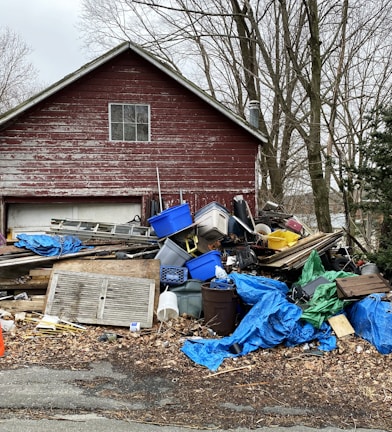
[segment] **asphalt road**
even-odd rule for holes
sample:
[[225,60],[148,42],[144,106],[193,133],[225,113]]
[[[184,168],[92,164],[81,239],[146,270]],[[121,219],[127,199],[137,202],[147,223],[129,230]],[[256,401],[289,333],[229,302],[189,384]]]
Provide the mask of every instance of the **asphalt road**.
[[[88,382],[95,380],[110,378],[114,383],[123,380],[129,381],[129,377],[113,370],[112,365],[108,362],[97,362],[88,370],[69,370],[51,369],[37,366],[15,369],[0,369],[0,432],[92,432],[104,432],[110,431],[125,432],[197,432],[202,430],[189,427],[159,426],[152,424],[118,420],[106,418],[94,413],[94,411],[108,411],[124,409],[131,409],[143,410],[143,401],[133,402],[119,401],[106,395],[111,392],[100,395],[85,391],[74,382]],[[312,432],[319,429],[298,426],[288,428],[282,427],[262,428],[256,429],[261,432]],[[38,420],[26,419],[26,413],[35,411],[46,414],[46,418]],[[323,428],[321,432],[338,432],[343,430],[336,428]],[[387,432],[378,430],[362,429],[355,429],[355,432]],[[63,414],[70,412],[86,412],[90,414]],[[239,428],[235,432],[244,432],[251,429]],[[218,432],[225,432],[221,429],[209,429]],[[172,418],[171,424],[176,424],[176,419]],[[10,419],[10,412],[15,417]],[[22,413],[19,419],[17,413]]]
[[[109,431],[124,432],[205,432],[205,430],[182,427],[164,426],[160,426],[131,422],[108,419],[89,414],[89,415],[68,416],[47,420],[22,420],[16,419],[4,420],[0,420],[0,432],[47,432],[51,431],[60,432],[105,432]],[[300,426],[287,428],[281,427],[261,428],[256,430],[259,432],[313,432],[321,430]],[[334,428],[323,428],[321,432],[386,432],[373,429],[345,429],[345,430]],[[232,431],[234,432],[247,432],[249,429],[240,428]],[[221,429],[214,429],[215,432],[228,432]]]

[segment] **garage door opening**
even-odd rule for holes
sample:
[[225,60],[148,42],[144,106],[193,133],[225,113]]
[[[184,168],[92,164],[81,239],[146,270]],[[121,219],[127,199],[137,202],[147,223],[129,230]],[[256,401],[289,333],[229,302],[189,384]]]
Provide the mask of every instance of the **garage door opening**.
[[118,224],[124,224],[139,218],[141,214],[141,203],[130,202],[124,203],[97,203],[90,202],[86,203],[18,203],[9,204],[7,208],[7,238],[14,241],[19,233],[34,234],[41,234],[50,231],[51,219],[67,219],[96,222]]

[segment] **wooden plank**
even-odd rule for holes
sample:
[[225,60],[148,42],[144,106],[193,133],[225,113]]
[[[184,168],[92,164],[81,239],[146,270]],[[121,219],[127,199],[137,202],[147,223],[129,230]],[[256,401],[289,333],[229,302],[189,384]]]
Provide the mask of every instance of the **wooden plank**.
[[[7,259],[3,261],[0,259],[0,267],[8,267],[26,264],[32,264],[46,262],[50,262],[62,260],[75,258],[85,256],[93,255],[97,253],[108,253],[118,251],[126,251],[135,250],[137,245],[127,246],[122,246],[118,245],[112,245],[98,246],[91,249],[85,249],[79,252],[58,256],[45,256],[35,255],[26,257],[18,258]],[[138,245],[139,248],[146,245]]]
[[45,295],[40,296],[33,296],[31,300],[4,300],[0,302],[0,308],[8,311],[12,313],[23,312],[38,312],[42,313],[44,309]]
[[71,260],[67,260],[55,263],[52,270],[63,270],[77,272],[85,272],[118,276],[136,277],[139,278],[154,279],[155,283],[155,288],[154,309],[156,312],[158,304],[160,291],[160,261],[155,259],[113,260],[92,260],[75,259]]
[[31,253],[33,253],[28,250],[24,248],[20,248],[13,245],[4,245],[0,246],[0,256],[1,256],[5,255],[10,256],[14,254],[16,255],[27,252]]
[[344,314],[339,314],[328,319],[328,321],[335,333],[338,338],[341,338],[345,336],[350,335],[355,333],[354,329]]
[[28,280],[19,282],[14,279],[1,279],[0,282],[1,289],[9,291],[12,290],[28,290],[41,289],[46,290],[48,284],[49,278],[42,279],[36,278]]
[[307,249],[309,246],[319,242],[325,237],[325,234],[319,232],[313,235],[298,240],[297,244],[292,247],[288,247],[281,250],[281,252],[277,252],[276,254],[269,256],[265,258],[260,258],[260,260],[263,264],[273,262],[278,259],[282,259],[283,258],[291,255],[303,249]]
[[313,250],[317,250],[320,254],[331,248],[334,243],[341,237],[341,233],[331,233],[333,234],[324,235],[307,243],[300,245],[300,247],[294,246],[289,250],[282,252],[280,252],[266,259],[267,260],[260,259],[259,264],[264,267],[271,268],[285,268],[283,269],[298,268],[304,264]]
[[367,275],[362,275],[354,277],[342,278],[337,278],[336,283],[338,290],[338,297],[344,296],[345,298],[360,297],[368,295],[374,293],[383,293],[388,292],[392,289],[390,285],[380,274],[371,274]]
[[34,268],[36,269],[31,269],[29,272],[29,276],[36,278],[49,278],[51,274],[52,270],[52,268]]

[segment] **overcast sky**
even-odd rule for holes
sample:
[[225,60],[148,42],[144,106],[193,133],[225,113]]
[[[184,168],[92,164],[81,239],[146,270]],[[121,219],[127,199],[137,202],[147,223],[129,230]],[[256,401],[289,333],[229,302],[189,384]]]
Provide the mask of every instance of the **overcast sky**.
[[33,51],[29,58],[31,62],[39,72],[39,83],[49,85],[59,80],[91,60],[82,49],[82,44],[77,29],[75,28],[81,8],[81,0],[0,0],[0,27],[8,27],[17,33],[30,46]]

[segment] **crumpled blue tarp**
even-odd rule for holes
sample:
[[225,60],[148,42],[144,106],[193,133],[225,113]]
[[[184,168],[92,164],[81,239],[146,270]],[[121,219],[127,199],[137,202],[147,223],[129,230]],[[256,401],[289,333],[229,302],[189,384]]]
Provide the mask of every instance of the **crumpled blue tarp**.
[[354,329],[356,334],[374,345],[378,352],[382,354],[388,354],[392,353],[392,335],[391,331],[392,325],[392,304],[388,301],[382,301],[386,294],[380,294],[376,293],[370,295],[359,301],[352,304],[346,308],[347,317]]
[[56,235],[36,234],[18,234],[17,236],[18,242],[14,243],[14,246],[28,249],[41,256],[59,256],[71,253],[75,253],[84,248],[90,248],[90,246],[83,245],[80,239],[74,236],[67,235],[63,236]]
[[[254,276],[243,274],[232,273],[228,276],[235,282],[238,294],[245,302],[253,306],[230,336],[218,339],[187,340],[181,349],[191,360],[208,368],[213,371],[217,370],[225,358],[245,355],[260,348],[272,348],[284,342],[288,347],[316,340],[320,342],[319,350],[329,351],[336,348],[336,338],[332,334],[332,328],[325,322],[320,329],[316,329],[310,324],[300,320],[302,313],[301,308],[287,300],[286,295],[289,289],[285,283],[260,276]],[[230,352],[230,348],[236,342],[242,349],[240,353],[234,354]]]

